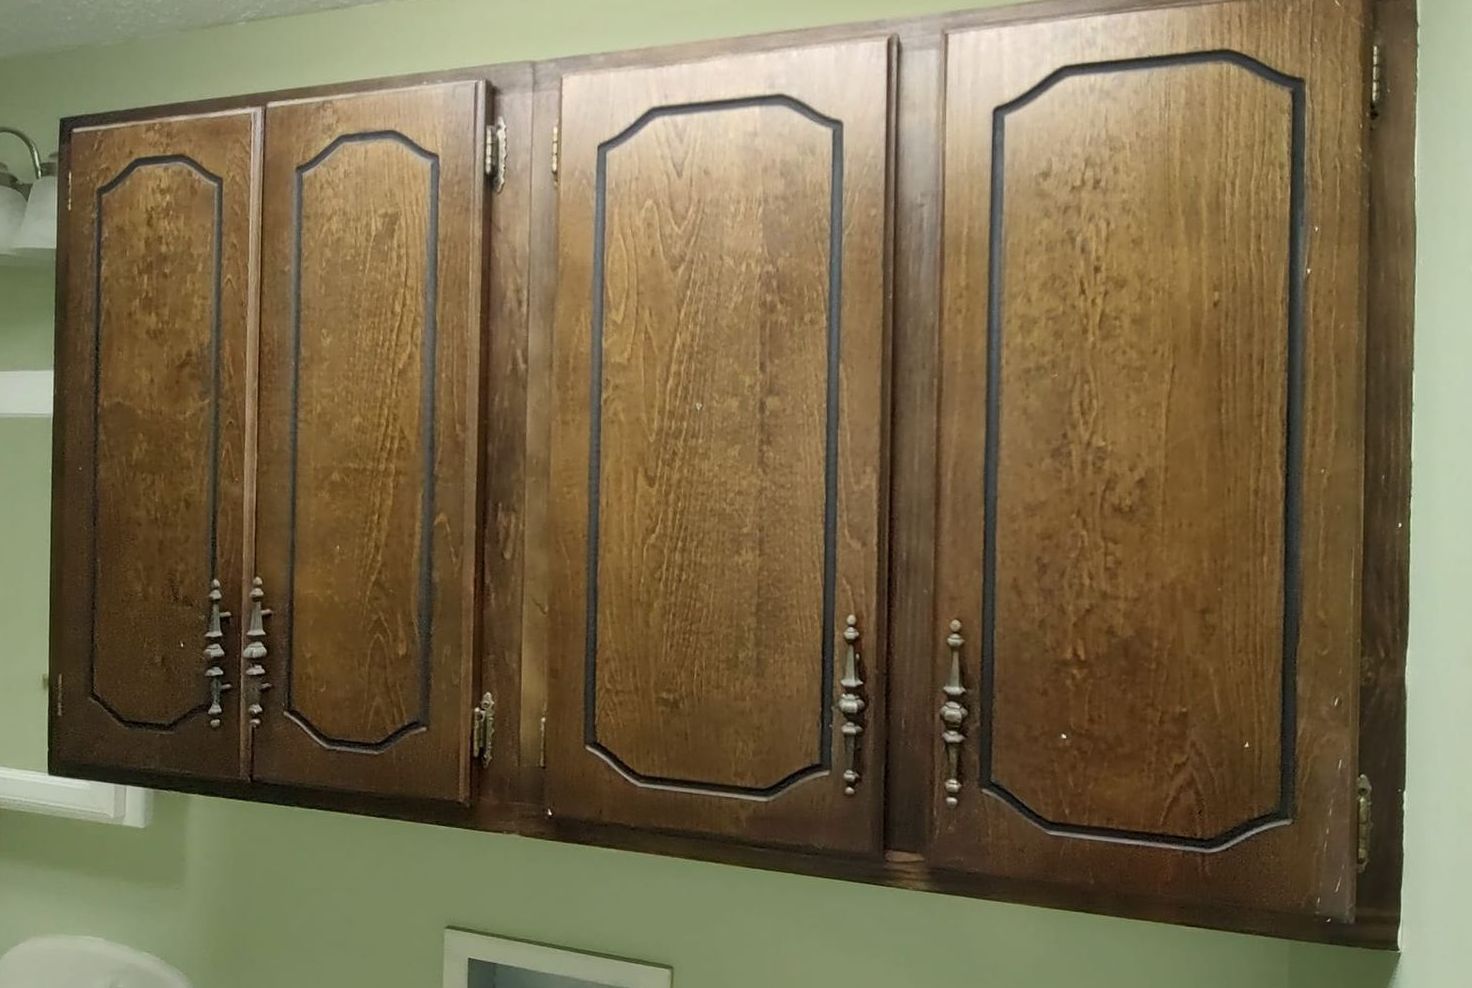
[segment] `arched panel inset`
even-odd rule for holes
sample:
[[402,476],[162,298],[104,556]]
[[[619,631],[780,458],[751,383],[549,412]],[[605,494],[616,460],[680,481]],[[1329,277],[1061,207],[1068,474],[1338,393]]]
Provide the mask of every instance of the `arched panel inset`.
[[187,154],[137,156],[96,191],[94,199],[92,369],[96,386],[92,410],[92,625],[88,688],[92,698],[120,725],[169,732],[208,709],[210,698],[203,654],[211,580],[232,575],[220,573],[217,528],[220,480],[223,180]]
[[592,295],[584,744],[628,780],[643,787],[753,799],[770,799],[830,768],[837,546],[840,324],[844,184],[842,123],[787,95],[658,105],[597,147],[593,194]]
[[[342,134],[295,170],[291,237],[290,506],[284,696],[287,715],[323,748],[378,753],[429,727],[432,666],[436,429],[436,355],[440,158],[396,130]],[[335,507],[346,502],[367,510],[344,512]]]
[[1307,151],[1305,85],[1235,51],[1202,52],[1067,66],[995,111],[992,123],[987,399],[983,529],[980,784],[1049,834],[1216,851],[1292,818],[1294,800],[1301,490]]
[[261,295],[255,573],[271,613],[259,639],[265,651],[253,683],[270,684],[255,704],[250,777],[262,782],[466,803],[471,796],[470,718],[480,665],[480,482],[486,443],[481,417],[489,378],[482,363],[487,187],[485,172],[487,83],[465,80],[274,102],[265,107],[261,237],[262,257]]

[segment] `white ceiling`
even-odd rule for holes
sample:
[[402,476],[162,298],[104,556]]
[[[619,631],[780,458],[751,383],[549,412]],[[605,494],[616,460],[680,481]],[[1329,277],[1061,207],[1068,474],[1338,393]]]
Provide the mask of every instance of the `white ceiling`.
[[111,42],[183,30],[366,3],[374,0],[0,0],[0,58],[19,54]]

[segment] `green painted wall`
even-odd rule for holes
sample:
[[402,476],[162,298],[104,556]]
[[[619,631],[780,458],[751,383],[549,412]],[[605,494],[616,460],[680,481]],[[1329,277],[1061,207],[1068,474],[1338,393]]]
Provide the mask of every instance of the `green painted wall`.
[[[1425,0],[1421,175],[1422,227],[1417,399],[1407,919],[1400,957],[1268,940],[861,886],[593,849],[289,809],[162,795],[154,827],[138,832],[0,812],[0,951],[32,934],[61,931],[104,935],[156,951],[182,967],[201,988],[426,988],[438,984],[439,931],[456,925],[673,964],[680,988],[943,985],[1025,988],[1180,986],[1203,988],[1456,988],[1472,982],[1471,912],[1463,891],[1472,885],[1472,786],[1464,767],[1472,742],[1465,712],[1472,690],[1471,527],[1464,508],[1472,480],[1464,423],[1472,418],[1472,396],[1463,369],[1472,359],[1463,291],[1472,273],[1471,175],[1472,11],[1463,0]],[[945,0],[635,0],[421,0],[190,33],[166,39],[0,62],[0,120],[52,136],[59,116],[84,111],[488,62],[644,45],[939,9]],[[0,419],[0,763],[38,768],[43,760],[49,426],[44,422]],[[49,365],[51,312],[48,275],[0,271],[0,370]]]

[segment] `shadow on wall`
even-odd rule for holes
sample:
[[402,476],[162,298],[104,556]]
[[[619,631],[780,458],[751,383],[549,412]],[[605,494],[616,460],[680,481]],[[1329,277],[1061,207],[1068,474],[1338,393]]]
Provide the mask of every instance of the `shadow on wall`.
[[1396,976],[1400,959],[1399,953],[1391,951],[1372,951],[1311,945],[1293,945],[1284,988],[1390,988],[1398,983]]
[[186,797],[166,793],[156,795],[151,825],[143,830],[20,813],[0,812],[0,851],[10,863],[19,863],[50,872],[62,879],[69,875],[182,893],[190,881],[186,856],[181,852],[188,839],[188,819],[192,802]]
[[[669,965],[685,988],[748,988],[753,985],[867,988],[953,984],[1014,988],[1384,988],[1394,983],[1395,954],[1280,941],[801,877],[631,853],[273,806],[164,795],[158,800],[158,826],[139,832],[0,817],[0,947],[34,921],[70,932],[93,932],[158,953],[210,988],[244,988],[249,985],[379,988],[437,983],[445,927],[467,929]],[[49,902],[12,911],[2,888],[13,871],[31,871]]]
[[[202,987],[241,988],[252,985],[376,988],[437,983],[445,927],[469,929],[671,965],[685,988],[735,988],[752,985],[869,988],[953,984],[1014,988],[1385,988],[1394,984],[1397,954],[1266,939],[793,876],[637,854],[280,807],[160,794],[153,826],[143,831],[0,813],[0,950],[32,934],[66,932],[105,936],[163,956]],[[504,977],[467,988],[533,988]]]

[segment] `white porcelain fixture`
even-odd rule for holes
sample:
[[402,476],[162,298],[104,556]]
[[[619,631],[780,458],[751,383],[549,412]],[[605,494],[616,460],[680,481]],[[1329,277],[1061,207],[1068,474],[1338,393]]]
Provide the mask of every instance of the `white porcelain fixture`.
[[100,939],[70,936],[47,936],[24,941],[0,958],[0,988],[190,988],[189,982],[175,969],[157,958],[139,951]]

